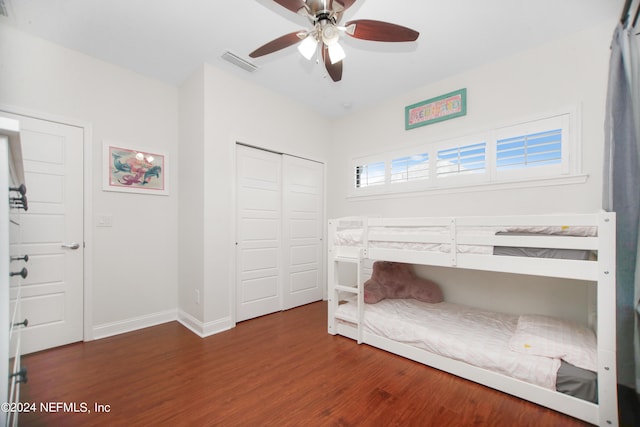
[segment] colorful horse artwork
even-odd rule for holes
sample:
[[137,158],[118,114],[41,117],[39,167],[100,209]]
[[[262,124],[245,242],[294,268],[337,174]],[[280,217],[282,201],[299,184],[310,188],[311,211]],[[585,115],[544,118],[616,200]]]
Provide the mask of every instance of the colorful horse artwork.
[[163,173],[164,157],[163,155],[147,153],[135,150],[109,147],[109,152],[111,159],[109,175],[109,184],[111,187],[134,188],[143,190],[164,190],[164,177]]

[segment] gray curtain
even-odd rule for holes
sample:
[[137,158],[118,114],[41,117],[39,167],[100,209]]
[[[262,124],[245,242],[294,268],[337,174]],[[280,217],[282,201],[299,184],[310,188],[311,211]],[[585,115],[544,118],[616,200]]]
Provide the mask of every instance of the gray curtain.
[[[634,113],[636,146],[637,153],[640,155],[640,54],[640,29],[636,26],[628,29],[626,34],[629,45],[629,69],[627,73],[630,77],[632,105]],[[640,250],[640,235],[636,251],[635,282],[634,296],[635,310],[634,316],[636,315],[634,344],[635,346],[635,375],[636,391],[640,394],[640,257],[638,254]],[[639,188],[639,177],[637,168],[636,171],[636,188]]]
[[628,21],[619,24],[615,30],[611,47],[610,69],[605,126],[605,149],[603,201],[604,209],[616,212],[617,220],[617,329],[618,383],[640,390],[640,267],[638,253],[639,248],[640,206],[640,105],[638,73],[639,56],[637,32]]

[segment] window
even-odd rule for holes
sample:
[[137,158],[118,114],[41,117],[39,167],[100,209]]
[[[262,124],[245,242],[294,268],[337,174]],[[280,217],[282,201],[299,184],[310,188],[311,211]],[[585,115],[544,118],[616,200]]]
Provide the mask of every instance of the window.
[[562,114],[544,119],[531,121],[495,130],[496,147],[495,162],[495,177],[500,180],[519,179],[533,179],[537,178],[568,175],[577,171],[577,148],[575,143],[571,140],[569,131],[571,120],[570,114]]
[[420,154],[395,158],[391,162],[391,183],[397,183],[415,181],[427,179],[429,176],[429,157],[428,153],[422,153]]
[[503,170],[535,167],[549,165],[560,164],[562,160],[562,129],[555,129],[544,132],[540,132],[526,135],[519,135],[514,137],[502,139],[497,141],[497,158],[496,167],[498,171]]
[[355,169],[355,187],[359,188],[385,184],[385,162],[383,161],[357,166]]
[[460,146],[438,150],[437,173],[438,178],[467,174],[482,173],[486,173],[486,142],[482,143]]
[[[355,160],[355,195],[391,193],[395,192],[509,183],[520,183],[544,180],[546,184],[553,185],[555,178],[570,178],[579,179],[579,147],[571,130],[575,125],[577,113],[572,109],[558,114],[521,122],[517,124],[498,128],[449,140],[426,142],[419,146]],[[364,187],[374,187],[365,191]]]

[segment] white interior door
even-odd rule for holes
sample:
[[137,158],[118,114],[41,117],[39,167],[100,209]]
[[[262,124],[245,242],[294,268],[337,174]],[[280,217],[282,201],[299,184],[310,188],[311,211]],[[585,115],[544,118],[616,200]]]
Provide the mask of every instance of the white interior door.
[[236,157],[237,177],[236,197],[237,201],[237,243],[236,258],[237,262],[236,297],[236,321],[241,321],[281,310],[281,223],[282,219],[281,156],[270,152],[237,145]]
[[[21,317],[28,319],[28,326],[21,332],[21,346],[24,354],[83,340],[83,137],[83,129],[76,127],[22,116],[8,115],[20,121],[22,148],[27,189],[28,211],[20,214],[20,243],[11,248],[14,254],[29,254],[28,277],[21,282]],[[15,280],[11,289],[11,300],[15,302],[17,288]]]
[[284,250],[283,269],[283,308],[286,309],[321,300],[323,296],[324,271],[323,266],[323,243],[322,239],[324,222],[324,166],[320,163],[283,154],[283,246]]

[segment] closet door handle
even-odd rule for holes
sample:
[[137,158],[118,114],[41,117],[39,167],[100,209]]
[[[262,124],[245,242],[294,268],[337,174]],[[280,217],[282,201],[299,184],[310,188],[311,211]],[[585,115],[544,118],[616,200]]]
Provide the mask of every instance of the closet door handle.
[[79,249],[80,245],[79,243],[75,242],[71,244],[62,244],[61,247],[63,248],[75,250]]

